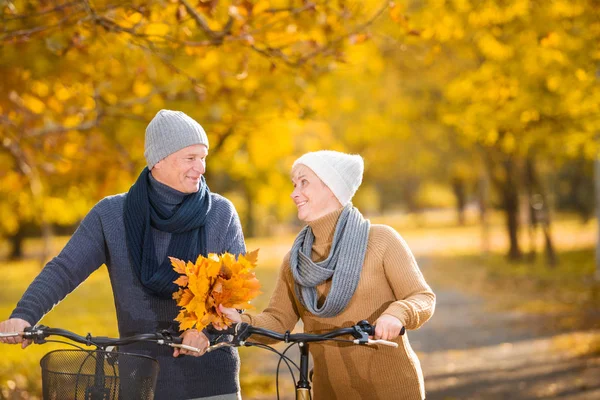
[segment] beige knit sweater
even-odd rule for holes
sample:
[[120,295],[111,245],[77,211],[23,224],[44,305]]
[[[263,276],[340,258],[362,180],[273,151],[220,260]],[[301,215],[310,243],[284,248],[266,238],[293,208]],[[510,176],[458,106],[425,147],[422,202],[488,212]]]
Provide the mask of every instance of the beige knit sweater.
[[[303,320],[305,333],[319,333],[342,327],[351,326],[364,318],[373,324],[381,314],[387,314],[397,317],[407,329],[417,329],[432,316],[435,306],[435,295],[425,281],[407,244],[394,229],[384,225],[371,225],[366,255],[358,286],[346,309],[337,316],[330,318],[317,317],[307,311],[296,298],[293,278],[289,264],[289,252],[284,259],[277,283],[267,308],[257,316],[246,314],[242,316],[244,322],[282,333],[293,329],[299,318]],[[385,346],[359,346],[336,342],[310,343],[310,349],[314,362],[313,392],[315,400],[394,399],[425,399],[423,376],[419,360],[409,344],[408,335],[404,335],[395,340],[400,345],[397,349]],[[335,227],[342,210],[340,209],[309,223],[315,236],[312,252],[313,262],[326,259],[331,248]],[[317,287],[321,306],[331,286],[331,279]]]

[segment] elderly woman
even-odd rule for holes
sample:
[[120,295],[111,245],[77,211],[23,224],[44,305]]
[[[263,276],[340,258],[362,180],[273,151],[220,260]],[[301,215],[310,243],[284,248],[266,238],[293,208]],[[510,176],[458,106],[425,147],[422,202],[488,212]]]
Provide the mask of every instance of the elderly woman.
[[315,399],[425,399],[423,374],[417,356],[410,346],[407,335],[399,336],[401,328],[417,329],[432,316],[435,306],[435,295],[424,279],[412,254],[406,243],[394,229],[385,225],[371,225],[350,202],[362,181],[363,161],[360,156],[331,151],[320,151],[305,154],[294,163],[292,170],[293,191],[291,196],[298,209],[298,218],[307,224],[298,235],[291,250],[285,257],[268,307],[258,315],[239,315],[234,309],[220,308],[230,319],[280,332],[292,330],[299,319],[303,321],[305,333],[317,333],[351,325],[365,318],[376,325],[375,338],[396,341],[400,347],[348,347],[336,342],[314,343],[310,347],[314,363],[313,390]]

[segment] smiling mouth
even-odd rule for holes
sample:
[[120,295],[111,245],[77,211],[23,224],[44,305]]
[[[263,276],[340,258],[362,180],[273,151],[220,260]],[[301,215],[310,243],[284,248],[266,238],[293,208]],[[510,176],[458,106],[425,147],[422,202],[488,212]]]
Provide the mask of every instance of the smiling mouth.
[[307,202],[305,201],[306,202],[297,203],[297,208],[300,208],[304,206]]

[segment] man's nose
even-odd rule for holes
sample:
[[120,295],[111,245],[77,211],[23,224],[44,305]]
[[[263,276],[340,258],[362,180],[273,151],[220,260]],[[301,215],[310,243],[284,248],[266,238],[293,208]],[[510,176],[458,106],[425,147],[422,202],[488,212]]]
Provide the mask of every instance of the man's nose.
[[206,165],[204,160],[198,160],[194,163],[193,168],[201,174],[204,174],[206,169]]

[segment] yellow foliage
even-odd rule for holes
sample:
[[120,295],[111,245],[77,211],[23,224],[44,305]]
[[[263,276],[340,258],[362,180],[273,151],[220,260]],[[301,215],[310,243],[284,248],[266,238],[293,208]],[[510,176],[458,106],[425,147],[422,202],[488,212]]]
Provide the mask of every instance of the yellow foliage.
[[28,94],[24,94],[22,97],[22,101],[24,106],[26,107],[34,113],[39,114],[43,113],[45,109],[45,105],[42,101],[37,98],[33,96]]
[[250,301],[260,294],[260,284],[254,273],[258,258],[258,249],[243,255],[234,256],[228,253],[219,255],[212,253],[205,257],[200,255],[194,263],[180,260],[169,256],[174,270],[182,275],[175,282],[180,288],[173,296],[181,310],[176,319],[180,324],[180,329],[184,330],[194,327],[200,330],[212,323],[216,327],[230,326],[231,321],[219,312],[218,305],[241,309],[252,308]]
[[67,116],[63,121],[63,126],[67,127],[68,128],[72,128],[78,126],[83,120],[83,115],[79,113],[78,114],[72,115]]
[[113,105],[117,103],[119,99],[117,95],[116,94],[111,92],[108,92],[103,94],[103,98],[108,104]]
[[269,170],[285,155],[289,154],[293,151],[292,130],[294,125],[286,120],[275,119],[264,123],[261,129],[261,134],[250,135],[248,139],[248,150],[251,164],[260,170]]
[[134,82],[133,87],[133,91],[136,96],[140,97],[144,97],[151,93],[152,89],[152,85],[139,79]]
[[557,17],[563,17],[570,18],[575,17],[582,14],[585,10],[580,0],[555,0],[551,2],[550,9],[553,15]]
[[143,18],[142,14],[138,12],[134,12],[124,17],[123,21],[124,25],[130,28],[137,24],[141,22]]
[[144,31],[145,34],[151,36],[164,36],[168,33],[170,29],[169,25],[168,25],[164,23],[151,23],[147,25],[146,24]]
[[419,205],[426,208],[449,207],[453,205],[455,201],[455,197],[448,186],[434,183],[427,183],[420,186],[416,197]]
[[71,94],[67,88],[63,85],[59,83],[55,83],[54,86],[54,94],[57,99],[62,102],[64,102],[68,100],[71,96]]
[[31,88],[32,92],[38,96],[41,97],[45,97],[49,94],[49,89],[48,85],[44,82],[40,81],[36,81],[32,83]]
[[494,37],[488,34],[482,36],[479,41],[479,46],[483,54],[491,59],[501,61],[505,61],[513,56],[513,52],[512,48],[500,42]]

